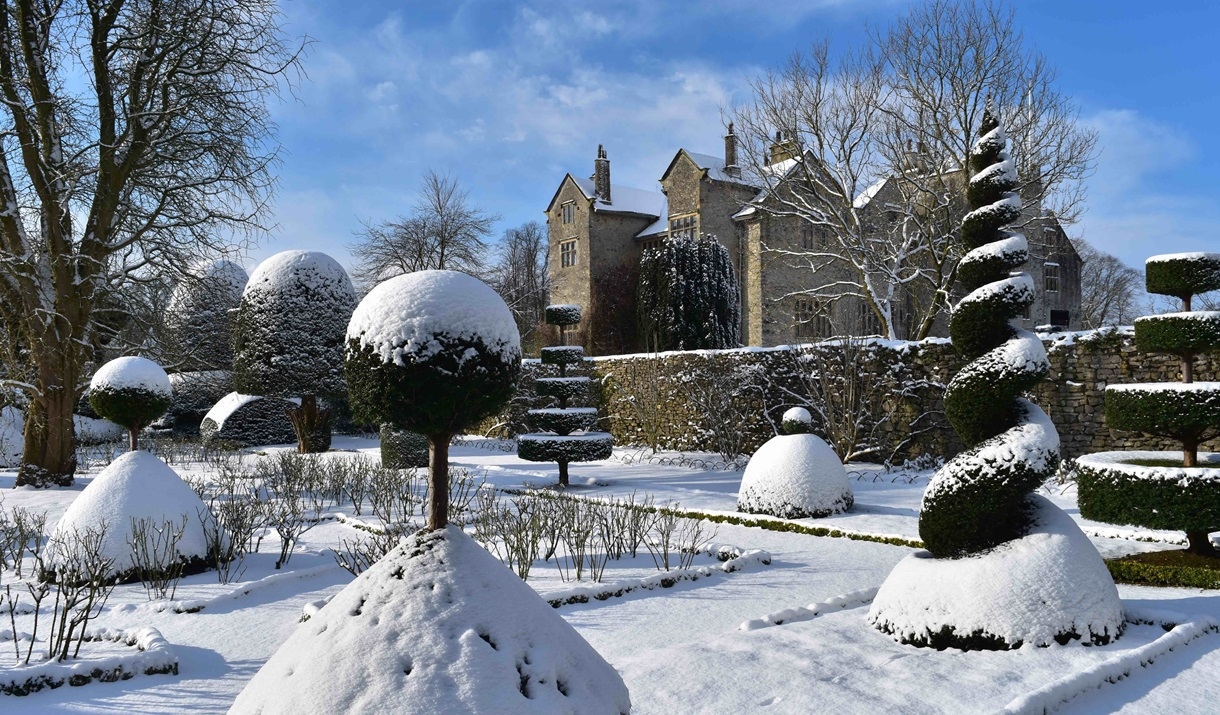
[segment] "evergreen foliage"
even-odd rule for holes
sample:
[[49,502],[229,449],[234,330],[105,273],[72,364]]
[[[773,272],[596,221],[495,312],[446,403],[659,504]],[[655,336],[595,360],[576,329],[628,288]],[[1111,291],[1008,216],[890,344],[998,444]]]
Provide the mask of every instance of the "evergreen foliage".
[[729,348],[738,346],[740,341],[740,286],[727,251],[713,235],[705,234],[699,237],[673,237],[665,240],[657,247],[645,251],[640,262],[638,294],[638,322],[648,350],[656,351]]
[[234,334],[234,380],[238,393],[279,397],[301,397],[302,405],[290,414],[301,452],[326,451],[330,442],[330,410],[318,408],[316,398],[341,396],[344,389],[343,370],[344,332],[356,302],[354,289],[346,272],[333,258],[321,252],[285,251],[266,260],[256,269],[244,290],[237,313]]
[[1180,529],[1186,531],[1189,551],[1200,555],[1220,558],[1220,553],[1211,545],[1209,533],[1220,530],[1220,483],[1210,469],[1188,469],[1199,466],[1198,443],[1220,432],[1220,382],[1193,382],[1193,358],[1197,353],[1220,349],[1220,312],[1190,312],[1193,294],[1220,289],[1220,254],[1185,253],[1149,257],[1146,266],[1148,292],[1176,296],[1183,301],[1183,312],[1136,319],[1136,344],[1140,349],[1175,354],[1181,358],[1182,383],[1111,385],[1106,389],[1105,416],[1108,427],[1173,438],[1182,442],[1182,467],[1144,466],[1134,470],[1121,461],[1079,460],[1078,500],[1082,516],[1092,519],[1164,529]]
[[198,266],[193,275],[181,281],[174,289],[166,314],[169,347],[182,362],[180,370],[193,371],[231,370],[233,362],[233,313],[239,306],[248,278],[244,268],[230,261],[221,259]]
[[596,408],[568,406],[570,399],[587,394],[589,382],[588,377],[569,377],[567,372],[569,367],[581,364],[584,360],[584,348],[566,345],[567,328],[579,322],[580,308],[574,305],[554,305],[546,307],[545,314],[548,323],[559,326],[561,346],[542,349],[542,363],[558,365],[560,378],[539,378],[536,382],[538,394],[553,397],[556,403],[554,407],[528,410],[526,418],[529,427],[537,432],[518,436],[518,456],[524,460],[538,462],[557,462],[559,469],[559,485],[568,486],[568,463],[594,461],[608,458],[612,452],[613,440],[610,434],[603,432],[590,432],[598,420]]
[[97,414],[127,429],[130,435],[129,446],[132,451],[136,450],[138,432],[164,414],[171,403],[172,393],[168,376],[160,366],[148,359],[137,357],[120,357],[102,366],[93,377],[89,391],[89,403]]
[[1054,472],[1059,460],[1057,434],[1041,409],[1019,397],[1039,382],[1049,369],[1044,350],[1036,337],[1011,327],[1009,321],[1033,300],[1032,282],[1027,274],[1012,275],[1012,270],[1027,261],[1026,239],[1003,228],[1020,214],[1016,171],[1007,151],[1005,134],[989,105],[970,155],[972,177],[966,194],[971,210],[962,221],[962,240],[969,252],[962,260],[962,285],[969,292],[953,312],[949,329],[956,351],[970,362],[951,380],[944,397],[947,418],[968,447],[939,471],[925,493],[919,523],[920,537],[936,557],[956,557],[976,553],[1024,535],[1029,527],[1028,494]]
[[396,429],[392,424],[383,423],[380,428],[380,449],[382,466],[388,469],[424,468],[428,466],[429,455],[427,438],[419,433]]

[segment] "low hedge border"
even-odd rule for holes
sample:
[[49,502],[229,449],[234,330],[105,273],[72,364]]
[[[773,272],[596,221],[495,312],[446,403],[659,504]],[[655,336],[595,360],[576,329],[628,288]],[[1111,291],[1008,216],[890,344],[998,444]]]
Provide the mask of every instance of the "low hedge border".
[[1111,559],[1104,561],[1115,582],[1119,583],[1160,587],[1169,587],[1211,589],[1220,589],[1220,563],[1217,570],[1193,566],[1174,566],[1121,559]]

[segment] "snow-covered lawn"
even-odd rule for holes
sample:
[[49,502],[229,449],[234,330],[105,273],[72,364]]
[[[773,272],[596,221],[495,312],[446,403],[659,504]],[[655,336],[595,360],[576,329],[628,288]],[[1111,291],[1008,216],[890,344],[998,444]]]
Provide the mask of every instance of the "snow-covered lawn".
[[[865,624],[869,598],[894,565],[912,551],[906,547],[720,523],[713,540],[743,552],[763,550],[771,563],[745,559],[731,572],[709,555],[697,558],[692,569],[699,578],[662,586],[648,554],[610,564],[603,581],[634,587],[622,595],[561,606],[558,611],[620,673],[630,690],[634,713],[805,713],[1042,712],[1043,705],[1061,703],[1063,713],[1213,713],[1220,696],[1219,592],[1119,586],[1130,623],[1122,639],[1104,647],[1056,646],[995,653],[939,652],[902,646]],[[272,534],[249,559],[240,583],[219,585],[213,572],[189,577],[177,588],[176,608],[147,601],[140,583],[117,587],[97,625],[113,632],[156,628],[179,660],[179,674],[139,675],[127,681],[43,690],[25,697],[0,696],[4,713],[109,712],[168,713],[225,712],[244,685],[299,625],[304,607],[336,594],[353,576],[335,565],[328,549],[362,534],[347,519],[332,519],[306,532],[286,568],[274,571],[279,544]],[[601,497],[651,494],[657,503],[676,502],[685,510],[735,515],[740,472],[700,469],[633,459],[639,452],[619,449],[616,460],[572,465],[572,495]],[[886,472],[867,464],[849,467],[856,504],[847,514],[797,522],[858,533],[917,539],[917,511],[928,473]],[[555,466],[521,461],[490,443],[452,448],[450,460],[486,476],[488,483],[504,490],[555,482]],[[1080,522],[1105,556],[1174,546],[1181,534]],[[14,474],[0,471],[3,505],[49,511],[48,526],[55,523],[96,470],[69,489],[12,489]],[[592,584],[562,581],[555,566],[538,561],[527,583],[545,596],[567,597]],[[13,642],[0,622],[0,679],[13,675]],[[1072,488],[1053,488],[1042,493],[1077,518]],[[376,454],[376,441],[337,437],[333,448]],[[123,660],[134,647],[98,642],[96,657]],[[352,514],[349,504],[334,511]],[[205,469],[195,464],[179,473]]]

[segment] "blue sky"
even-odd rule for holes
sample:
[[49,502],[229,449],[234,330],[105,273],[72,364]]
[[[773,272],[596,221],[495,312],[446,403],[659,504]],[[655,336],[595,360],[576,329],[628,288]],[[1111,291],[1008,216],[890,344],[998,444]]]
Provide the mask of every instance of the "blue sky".
[[[283,249],[302,248],[327,251],[347,264],[346,248],[361,220],[382,221],[408,212],[426,168],[456,176],[475,202],[504,217],[496,231],[540,218],[564,173],[589,174],[598,143],[606,145],[615,182],[651,189],[677,148],[721,154],[721,107],[747,99],[746,81],[824,35],[840,48],[863,42],[867,26],[888,22],[909,5],[889,0],[776,0],[764,3],[726,0],[680,3],[639,0],[594,3],[480,0],[463,2],[283,0],[288,33],[314,38],[304,65],[309,76],[274,112],[285,153],[275,211],[279,229],[251,253],[249,265]],[[1130,0],[1025,0],[1014,5],[1028,44],[1045,54],[1060,71],[1060,88],[1079,104],[1081,120],[1099,130],[1101,150],[1084,220],[1071,231],[1136,266],[1154,252],[1220,249],[1220,163],[1213,135],[1220,126],[1220,63],[1216,50],[1220,3],[1149,3]]]

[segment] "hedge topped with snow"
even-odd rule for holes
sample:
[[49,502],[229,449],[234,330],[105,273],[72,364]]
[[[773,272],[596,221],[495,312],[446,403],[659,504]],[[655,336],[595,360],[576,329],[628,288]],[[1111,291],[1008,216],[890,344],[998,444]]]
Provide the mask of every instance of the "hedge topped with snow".
[[559,326],[568,326],[578,324],[581,320],[581,309],[579,305],[571,304],[556,304],[545,307],[544,319],[547,324]]
[[1201,466],[1192,468],[1152,466],[1181,461],[1181,452],[1104,452],[1075,459],[1078,490],[1087,497],[1080,499],[1081,515],[1088,519],[1109,523],[1138,525],[1146,528],[1193,531],[1210,531],[1220,523],[1220,454],[1201,454],[1199,461]]
[[1220,253],[1189,252],[1191,253],[1166,254],[1154,256],[1147,259],[1145,269],[1147,292],[1172,296],[1187,300],[1190,296],[1215,290],[1220,290]]
[[1190,383],[1148,383],[1108,385],[1105,394],[1105,417],[1107,425],[1116,429],[1137,431],[1155,435],[1200,441],[1220,426],[1220,382],[1194,382]]
[[1134,323],[1136,347],[1141,351],[1189,356],[1205,351],[1220,350],[1220,311],[1194,311],[1138,317]]

